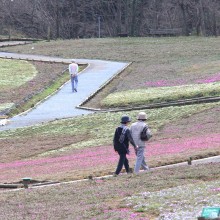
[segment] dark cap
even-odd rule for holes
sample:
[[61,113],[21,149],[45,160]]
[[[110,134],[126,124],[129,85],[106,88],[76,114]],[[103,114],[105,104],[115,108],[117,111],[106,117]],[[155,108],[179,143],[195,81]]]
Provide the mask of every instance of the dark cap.
[[126,123],[131,121],[131,119],[126,115],[125,115],[121,117],[121,123]]

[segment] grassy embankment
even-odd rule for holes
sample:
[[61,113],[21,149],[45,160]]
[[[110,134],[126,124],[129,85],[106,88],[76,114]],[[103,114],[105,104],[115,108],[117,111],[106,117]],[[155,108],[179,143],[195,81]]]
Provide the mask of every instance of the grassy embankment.
[[[115,103],[114,107],[121,105],[125,106],[128,102],[132,105],[147,103],[149,97],[142,94],[151,91],[152,97],[151,102],[158,101],[158,96],[165,96],[165,99],[169,98],[169,100],[192,96],[192,91],[199,92],[199,96],[209,94],[217,94],[215,86],[218,85],[219,55],[218,51],[213,46],[218,43],[219,38],[161,38],[160,39],[148,38],[106,39],[92,39],[63,41],[39,42],[35,44],[35,50],[29,50],[31,45],[27,45],[10,48],[10,51],[68,57],[78,56],[80,58],[84,57],[132,61],[133,58],[135,62],[127,70],[107,87],[103,93],[114,88],[116,92],[112,94],[111,102]],[[198,136],[202,136],[209,127],[200,121],[195,123],[194,119],[194,115],[201,115],[216,129],[209,131],[209,133],[218,134],[218,120],[215,120],[213,114],[217,115],[219,103],[198,105],[148,110],[149,120],[149,124],[152,128],[155,138],[152,142],[157,143],[161,146],[165,145],[169,153],[169,147],[161,139],[168,140],[169,144],[173,133],[175,140],[172,141],[177,145],[185,146],[184,142],[180,144],[178,139],[182,139],[190,143],[194,142],[201,147],[189,149],[185,152],[179,152],[173,155],[160,155],[160,160],[156,157],[150,161],[152,166],[167,164],[186,160],[188,156],[201,157],[218,154],[216,147],[216,140],[215,136],[206,149],[204,143],[198,143]],[[46,133],[40,131],[45,129],[44,126],[39,128],[39,133],[34,129],[36,133],[23,136],[18,130],[18,140],[20,140],[21,149],[26,147],[25,143],[29,143],[34,135],[36,143],[34,149],[30,148],[30,153],[25,155],[21,151],[22,158],[28,158],[39,155],[43,156],[56,154],[70,149],[94,146],[111,145],[115,125],[118,123],[121,113],[111,114],[102,114],[97,116],[85,116],[85,120],[82,118],[70,120],[72,122],[60,121],[56,130],[50,123],[46,129]],[[187,134],[190,138],[194,134],[195,124],[199,127],[203,126],[205,129],[197,130],[201,133],[196,133],[194,140],[186,140]],[[188,133],[183,135],[185,129],[180,127],[185,117],[188,118]],[[177,123],[171,134],[167,133],[165,128],[177,122]],[[5,142],[12,139],[17,136],[13,133],[5,138]],[[127,112],[134,118],[136,118],[137,111]],[[117,103],[119,93],[123,92],[123,97]],[[99,100],[95,99],[94,103],[99,106]],[[58,141],[57,136],[58,132],[62,141]],[[37,138],[41,136],[43,141],[39,142]],[[163,132],[165,134],[163,138],[157,139],[159,136],[163,136]],[[133,86],[132,93],[128,89]],[[4,161],[12,161],[12,159],[8,158]],[[146,84],[151,87],[146,89]],[[14,148],[13,142],[10,149]],[[105,51],[111,47],[108,53]],[[133,80],[135,74],[137,79]],[[45,145],[51,139],[50,143]],[[13,159],[22,159],[20,157]],[[184,88],[188,88],[188,92]],[[33,106],[32,102],[29,106]],[[106,127],[100,126],[104,124]],[[124,77],[123,81],[120,80]],[[181,86],[175,86],[177,84]]]
[[[30,175],[37,179],[69,180],[87,177],[89,175],[105,175],[113,172],[118,155],[114,153],[112,145],[112,139],[115,127],[119,124],[122,113],[104,113],[81,116],[71,119],[59,120],[39,126],[27,128],[17,129],[13,131],[0,132],[1,144],[1,151],[0,160],[6,164],[1,167],[1,181],[17,181],[23,176]],[[147,111],[148,117],[148,123],[152,130],[154,136],[148,144],[147,152],[148,164],[152,167],[186,161],[191,157],[196,158],[201,158],[219,154],[219,125],[218,121],[219,113],[219,103],[213,103],[209,104],[204,104],[188,106],[153,109]],[[15,175],[13,171],[10,175],[10,172],[17,166],[15,161],[21,161],[19,168],[20,172]],[[129,114],[134,122],[138,111],[124,112]],[[131,166],[133,166],[135,157],[133,150],[130,159]],[[33,173],[32,166],[35,168]]]
[[45,88],[35,94],[28,100],[23,104],[12,109],[8,115],[9,116],[11,117],[17,114],[21,113],[34,107],[35,105],[43,100],[52,94],[59,90],[60,87],[69,80],[69,75],[64,73],[60,77],[56,78],[56,80],[52,82]]
[[[218,87],[218,83],[220,78],[220,56],[218,48],[220,38],[183,37],[175,38],[127,38],[83,39],[63,41],[39,42],[35,44],[35,49],[31,51],[31,46],[27,45],[10,48],[11,52],[18,52],[49,55],[70,58],[70,57],[111,60],[133,62],[131,66],[118,77],[105,89],[86,105],[92,107],[111,106],[115,107],[116,105],[127,106],[127,101],[126,97],[131,94],[137,94],[141,100],[131,97],[129,102],[135,102],[135,105],[152,102],[161,101],[168,101],[172,99],[196,97],[215,95],[219,95],[219,90],[212,89],[212,85]],[[145,94],[150,92],[151,96],[150,100]],[[108,97],[101,103],[104,98],[111,93],[115,93]],[[207,90],[202,91],[200,87],[207,87]],[[118,99],[122,103],[117,103]],[[4,47],[3,50],[9,50]],[[123,94],[117,92],[123,91]],[[123,96],[122,100],[119,99]],[[176,86],[173,88],[169,87]]]
[[0,200],[1,204],[0,209],[0,218],[5,220],[14,219],[79,219],[101,220],[104,219],[124,219],[145,220],[168,219],[176,220],[181,219],[187,219],[196,220],[198,216],[201,216],[202,208],[206,206],[218,206],[220,202],[219,197],[220,188],[219,187],[219,164],[202,165],[155,170],[151,172],[136,176],[125,175],[118,178],[113,178],[74,183],[64,184],[53,186],[1,193]]
[[[35,77],[37,73],[37,71],[34,66],[29,63],[25,61],[14,61],[10,60],[0,59],[0,94],[4,95],[2,94],[5,92],[16,93],[16,91],[17,87],[21,86],[27,82]],[[7,103],[0,103],[0,109],[8,108],[13,106],[14,103],[9,102]]]
[[[67,67],[67,65],[61,64],[56,64],[37,62],[30,62],[18,60],[14,60],[0,59],[0,95],[1,93],[0,102],[0,110],[2,111],[5,109],[11,109],[8,116],[12,116],[18,114],[27,110],[35,106],[39,102],[58,90],[61,86],[69,80],[69,74],[65,70]],[[80,70],[82,70],[86,67],[80,65]],[[10,100],[10,102],[7,101]]]
[[[18,192],[11,192],[3,195],[0,210],[5,219],[17,219],[28,216],[39,218],[68,219],[74,217],[78,219],[152,219],[160,218],[171,219],[185,219],[189,217],[196,220],[204,206],[215,206],[219,204],[219,164],[213,164],[154,171],[138,176],[124,176],[114,179],[87,182]],[[114,170],[118,157],[113,152],[111,144],[113,132],[120,119],[122,113],[102,113],[62,120],[35,127],[19,129],[0,133],[1,143],[1,181],[14,181],[27,175],[39,179],[67,180],[94,175],[102,175]],[[111,39],[67,41],[36,44],[34,53],[52,55],[57,55],[65,57],[93,58],[136,61],[103,92],[104,97],[110,91],[118,92],[133,89],[140,89],[161,84],[172,85],[181,85],[197,84],[196,81],[212,79],[218,81],[219,63],[219,53],[217,49],[219,38],[177,38],[145,39],[133,38],[135,39]],[[148,144],[147,153],[148,162],[151,167],[188,160],[189,156],[195,157],[204,157],[219,154],[219,112],[219,103],[196,105],[147,110],[149,118],[148,122],[153,131],[154,137]],[[29,47],[25,46],[11,49],[27,52]],[[126,112],[135,120],[138,111]],[[132,166],[134,162],[134,153],[130,159]],[[91,104],[97,107],[97,99]],[[182,71],[188,68],[195,72]],[[110,53],[105,52],[111,47]],[[134,75],[139,76],[133,81]],[[45,45],[49,45],[45,51]],[[75,50],[69,49],[73,46]]]

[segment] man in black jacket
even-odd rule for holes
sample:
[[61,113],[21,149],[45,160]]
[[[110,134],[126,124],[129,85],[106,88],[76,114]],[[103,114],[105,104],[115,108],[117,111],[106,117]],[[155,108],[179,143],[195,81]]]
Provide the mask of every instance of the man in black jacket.
[[122,116],[121,121],[121,126],[120,126],[116,128],[113,141],[114,149],[119,155],[119,161],[114,175],[116,176],[117,175],[121,172],[123,166],[123,164],[125,168],[127,173],[129,173],[129,164],[126,154],[129,154],[129,142],[132,144],[136,152],[137,148],[137,147],[135,144],[130,132],[130,129],[127,127],[130,121],[131,121],[129,117],[125,115],[126,116]]

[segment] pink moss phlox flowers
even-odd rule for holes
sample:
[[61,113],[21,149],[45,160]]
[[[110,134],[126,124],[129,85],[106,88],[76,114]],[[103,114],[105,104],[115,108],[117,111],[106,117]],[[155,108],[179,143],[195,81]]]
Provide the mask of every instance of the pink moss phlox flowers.
[[175,81],[169,80],[171,81],[165,80],[151,81],[145,82],[145,85],[151,87],[164,87],[173,86],[182,85],[186,84],[186,81],[184,80],[179,79],[181,80],[173,80]]
[[[61,156],[50,158],[44,158],[31,160],[10,162],[11,163],[0,163],[0,182],[10,179],[22,178],[25,176],[30,176],[36,178],[39,176],[50,175],[57,173],[66,173],[74,171],[86,170],[95,169],[103,169],[107,167],[116,165],[118,160],[118,154],[114,152],[113,147],[111,146],[101,146],[97,147],[92,147],[88,149],[76,150],[71,154],[66,156]],[[182,138],[170,138],[157,141],[152,140],[147,143],[146,154],[147,157],[177,154],[182,152],[186,152],[194,149],[198,149],[219,148],[220,146],[220,133],[215,133],[213,134],[205,134],[198,136]],[[131,150],[131,155],[128,155],[129,159],[135,160],[135,154],[133,150]]]
[[[177,80],[166,80],[150,81],[144,82],[145,86],[152,87],[163,87],[174,86],[178,86],[188,84],[186,80],[181,79]],[[192,82],[190,83],[199,83],[197,84],[208,83],[219,82],[220,80],[220,72],[211,76],[205,77],[201,79],[195,80]]]
[[[96,168],[102,169],[102,167],[106,167],[106,164],[113,165],[117,162],[118,158],[118,154],[114,152],[113,147],[111,146],[104,146],[100,147],[94,147],[87,149],[77,150],[73,153],[67,156],[61,156],[52,158],[34,159],[32,160],[18,161],[7,163],[0,163],[0,182],[13,178],[13,179],[18,178],[22,178],[25,176],[29,176],[37,178],[39,176],[56,173],[63,173],[72,171],[77,170],[77,171],[82,170],[87,170],[91,169]],[[132,156],[134,158],[135,156],[134,151]]]
[[216,74],[200,80],[195,81],[197,82],[195,83],[211,83],[220,81],[220,72],[218,73],[216,73]]
[[216,191],[220,192],[220,188],[214,188],[216,189],[212,189],[212,191]]
[[210,134],[197,136],[193,137],[185,138],[178,139],[180,138],[171,138],[163,140],[162,141],[149,143],[149,147],[147,147],[147,155],[150,156],[162,155],[179,153],[195,149],[206,149],[210,147],[214,147],[219,148],[220,146],[220,134],[218,133],[216,134]]
[[[113,153],[112,154],[112,149],[113,148],[109,147],[111,149],[105,149],[101,147],[93,147],[95,148],[81,150],[77,151],[73,154],[66,156],[57,157],[53,158],[47,158],[31,160],[23,161],[17,161],[10,163],[0,163],[0,169],[3,168],[13,168],[25,166],[31,166],[45,164],[57,163],[61,163],[69,161],[82,162],[84,159],[84,165],[86,166],[88,165],[89,166],[92,164],[87,164],[87,161],[95,158],[95,161],[93,162],[97,163],[101,162],[104,160],[106,160],[106,155],[108,160],[114,160],[117,155]],[[107,156],[106,154],[110,153],[111,152],[112,157]],[[100,159],[97,161],[98,157]]]

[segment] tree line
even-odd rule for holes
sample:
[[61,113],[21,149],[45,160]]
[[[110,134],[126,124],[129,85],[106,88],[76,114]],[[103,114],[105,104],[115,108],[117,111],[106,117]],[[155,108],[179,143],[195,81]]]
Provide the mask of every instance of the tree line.
[[151,30],[176,29],[181,29],[181,35],[219,36],[220,32],[220,0],[0,0],[0,34],[10,36],[12,32],[18,34],[24,35],[27,37],[56,39],[60,38],[64,39],[98,37],[114,37],[123,34],[130,36],[148,36]]

